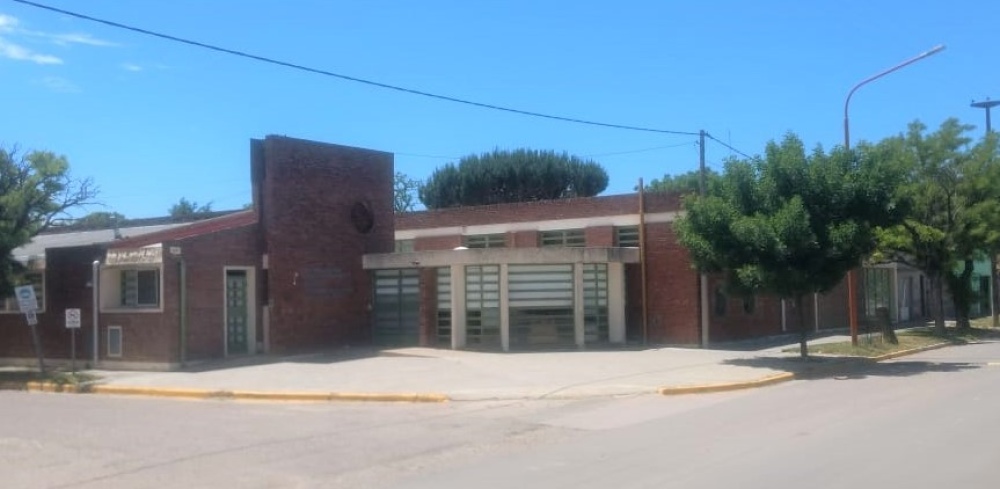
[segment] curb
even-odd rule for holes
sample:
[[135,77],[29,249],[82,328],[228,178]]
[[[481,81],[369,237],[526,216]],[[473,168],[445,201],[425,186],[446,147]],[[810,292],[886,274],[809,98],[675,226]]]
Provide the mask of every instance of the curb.
[[26,382],[9,382],[0,384],[0,390],[16,390],[32,392],[116,395],[155,397],[182,399],[211,400],[283,401],[288,402],[321,402],[344,401],[367,402],[443,403],[451,400],[447,395],[435,393],[362,393],[340,392],[277,392],[168,388],[159,388],[136,386],[87,385],[62,384],[51,382],[30,381]]
[[336,392],[273,392],[255,391],[161,388],[103,385],[94,385],[87,392],[98,394],[197,399],[210,399],[266,401],[315,402],[343,401],[378,402],[444,403],[450,400],[446,395],[434,393],[358,393]]
[[960,346],[962,345],[948,342],[940,343],[912,349],[899,351],[890,353],[875,357],[866,357],[873,362],[878,362],[918,353],[926,351],[938,349],[950,346]]
[[720,392],[747,389],[761,387],[795,379],[795,373],[784,372],[750,381],[740,382],[710,384],[686,386],[666,387],[662,387],[658,389],[658,393],[662,395],[677,395]]
[[37,381],[31,381],[24,383],[24,390],[31,392],[50,392],[73,393],[78,393],[82,391],[81,387],[76,384],[62,384],[53,382]]

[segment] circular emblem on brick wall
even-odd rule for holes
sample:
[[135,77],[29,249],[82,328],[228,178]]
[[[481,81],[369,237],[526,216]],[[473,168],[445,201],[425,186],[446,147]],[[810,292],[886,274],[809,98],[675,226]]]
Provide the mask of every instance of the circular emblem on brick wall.
[[373,229],[375,222],[374,215],[370,207],[367,203],[359,201],[353,204],[350,211],[351,220],[356,230],[363,234],[367,234]]

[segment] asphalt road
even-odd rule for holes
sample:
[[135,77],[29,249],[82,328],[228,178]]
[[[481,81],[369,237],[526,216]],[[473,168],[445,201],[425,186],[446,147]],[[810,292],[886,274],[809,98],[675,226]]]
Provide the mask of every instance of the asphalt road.
[[993,488],[1000,482],[1000,343],[943,349],[854,370],[848,375],[799,381],[746,392],[672,397],[648,396],[600,400],[469,403],[454,402],[442,405],[288,404],[172,400],[0,392],[0,485],[13,488],[272,487],[323,487],[630,488],[634,487],[723,488],[832,488],[836,487]]

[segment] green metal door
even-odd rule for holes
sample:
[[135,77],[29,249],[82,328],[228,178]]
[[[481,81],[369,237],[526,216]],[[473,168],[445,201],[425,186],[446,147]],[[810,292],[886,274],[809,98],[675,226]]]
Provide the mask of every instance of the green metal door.
[[248,344],[248,326],[247,275],[245,271],[226,271],[226,310],[227,354],[244,354],[249,353]]

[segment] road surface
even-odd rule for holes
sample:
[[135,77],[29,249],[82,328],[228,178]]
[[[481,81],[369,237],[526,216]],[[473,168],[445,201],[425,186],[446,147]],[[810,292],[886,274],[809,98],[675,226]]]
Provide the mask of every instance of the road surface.
[[454,403],[439,405],[381,404],[283,404],[0,392],[0,485],[13,488],[275,487],[650,488],[837,488],[841,487],[986,488],[1000,485],[1000,343],[946,348],[860,369],[839,377],[803,380],[750,391],[673,397],[649,396],[597,400]]

